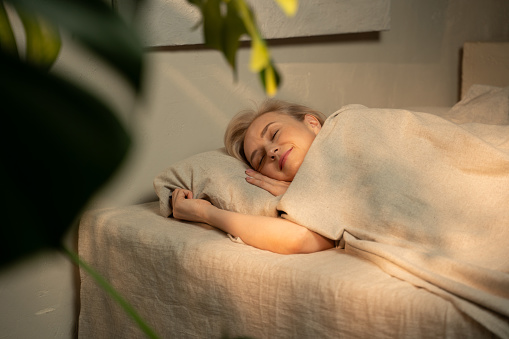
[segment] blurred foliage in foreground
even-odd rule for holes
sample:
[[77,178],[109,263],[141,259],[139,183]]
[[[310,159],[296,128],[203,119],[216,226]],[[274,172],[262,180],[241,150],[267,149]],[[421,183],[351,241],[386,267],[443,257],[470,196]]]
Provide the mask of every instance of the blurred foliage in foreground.
[[[0,105],[4,118],[1,129],[2,165],[0,171],[5,184],[2,190],[2,211],[5,219],[0,229],[1,245],[0,267],[44,247],[57,247],[68,228],[95,191],[107,181],[118,167],[127,153],[131,142],[128,131],[118,120],[116,114],[107,104],[80,85],[59,77],[48,71],[57,58],[61,47],[60,31],[64,31],[70,34],[86,48],[94,53],[125,78],[138,94],[141,86],[143,48],[132,27],[128,26],[107,4],[100,0],[7,0],[0,3]],[[188,0],[192,5],[197,6],[202,14],[203,36],[206,45],[222,52],[236,75],[236,56],[241,36],[248,35],[251,40],[251,70],[258,73],[268,96],[276,93],[280,80],[266,44],[256,24],[255,15],[244,0]],[[27,46],[18,46],[6,7],[17,14],[23,26]],[[297,0],[275,0],[288,15],[293,15],[297,9]]]
[[[129,133],[119,121],[114,111],[104,102],[81,86],[48,72],[58,55],[61,47],[60,32],[68,32],[84,46],[105,61],[128,81],[134,89],[139,90],[142,70],[142,47],[134,31],[123,22],[105,3],[99,0],[8,0],[0,3],[0,103],[3,119],[1,130],[2,165],[0,169],[4,184],[2,191],[2,212],[4,220],[0,229],[1,248],[0,265],[4,265],[46,247],[59,247],[63,236],[93,193],[109,179],[126,154],[131,143]],[[7,9],[18,15],[25,31],[26,46],[17,46]],[[24,56],[18,50],[25,50]]]

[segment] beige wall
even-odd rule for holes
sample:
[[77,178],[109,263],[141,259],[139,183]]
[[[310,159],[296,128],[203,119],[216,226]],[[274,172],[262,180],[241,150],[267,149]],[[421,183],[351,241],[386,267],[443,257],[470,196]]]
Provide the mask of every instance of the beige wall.
[[[355,36],[340,36],[280,42],[272,47],[273,56],[284,78],[284,85],[277,97],[306,104],[330,114],[345,104],[357,103],[372,107],[451,106],[459,99],[459,76],[461,47],[465,41],[509,41],[509,1],[502,0],[392,0],[391,31]],[[110,100],[122,112],[122,117],[133,130],[136,142],[129,158],[113,181],[100,193],[88,208],[132,204],[154,199],[152,180],[156,174],[170,164],[193,154],[222,146],[222,135],[227,122],[236,111],[264,99],[257,76],[248,72],[249,50],[243,48],[239,55],[239,81],[234,84],[231,71],[216,51],[192,50],[149,52],[146,57],[147,65],[144,100],[135,104],[129,91],[118,80],[112,80],[102,65],[86,54],[66,45],[56,68],[57,71],[82,80]],[[70,267],[62,258],[46,255],[0,275],[0,327],[5,338],[31,337],[50,338],[67,338],[73,334],[73,310],[75,291]],[[136,114],[129,113],[134,106]],[[11,319],[23,319],[16,322]]]
[[[502,0],[430,0],[392,0],[391,30],[385,32],[299,40],[295,43],[287,40],[273,44],[272,53],[283,76],[283,86],[277,98],[299,102],[318,109],[328,115],[346,104],[355,103],[376,107],[451,106],[459,99],[461,47],[465,41],[509,40],[509,2]],[[249,49],[242,49],[239,54],[239,80],[234,84],[232,73],[218,52],[205,50],[147,52],[146,96],[136,113],[133,124],[137,138],[137,143],[125,168],[110,185],[111,189],[96,200],[96,205],[120,205],[141,202],[152,196],[152,180],[155,174],[170,164],[193,154],[222,146],[222,135],[227,122],[237,111],[264,98],[257,76],[248,71]]]

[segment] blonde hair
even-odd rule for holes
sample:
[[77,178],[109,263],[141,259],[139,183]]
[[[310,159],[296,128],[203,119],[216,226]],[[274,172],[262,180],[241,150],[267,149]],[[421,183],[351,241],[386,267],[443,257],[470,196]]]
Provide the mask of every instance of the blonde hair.
[[224,142],[227,153],[236,158],[243,161],[249,165],[249,163],[244,152],[244,141],[247,130],[254,120],[264,114],[273,112],[274,113],[285,114],[291,116],[299,121],[304,121],[305,116],[308,114],[312,115],[317,118],[322,126],[326,118],[322,113],[305,106],[274,99],[265,100],[257,109],[246,109],[236,114],[232,119],[227,127],[224,136]]

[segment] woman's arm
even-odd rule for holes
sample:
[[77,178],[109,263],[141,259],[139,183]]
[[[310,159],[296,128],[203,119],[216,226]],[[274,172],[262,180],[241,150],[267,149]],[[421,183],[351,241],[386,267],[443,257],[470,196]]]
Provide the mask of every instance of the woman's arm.
[[178,189],[173,192],[173,215],[177,219],[199,222],[203,222],[220,229],[234,236],[239,237],[247,244],[262,249],[282,254],[309,253],[320,251],[334,247],[333,241],[292,222],[285,219],[261,216],[256,216],[243,214],[222,210],[201,199],[192,199],[192,192],[182,189]]

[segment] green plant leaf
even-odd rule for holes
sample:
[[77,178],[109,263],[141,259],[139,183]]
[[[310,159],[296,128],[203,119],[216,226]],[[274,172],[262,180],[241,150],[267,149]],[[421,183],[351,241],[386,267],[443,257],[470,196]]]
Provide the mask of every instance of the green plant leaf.
[[236,64],[236,56],[239,46],[239,40],[245,33],[251,37],[251,56],[250,67],[253,72],[259,72],[264,89],[269,96],[274,96],[280,84],[280,76],[276,70],[271,60],[269,51],[265,41],[259,32],[253,12],[244,0],[188,0],[188,3],[198,7],[201,12],[202,16],[204,40],[207,46],[221,51],[233,70],[235,79],[237,75]]
[[112,111],[103,103],[87,92],[70,83],[4,54],[0,54],[0,98],[2,105],[2,122],[0,131],[2,194],[1,211],[3,219],[0,229],[0,267],[42,248],[59,246],[63,235],[92,195],[112,174],[122,161],[130,146],[130,137]]
[[274,65],[271,61],[268,66],[259,72],[260,78],[264,88],[267,95],[272,97],[275,96],[280,85],[281,78]]
[[6,10],[2,1],[0,1],[0,51],[11,55],[19,59],[19,52],[18,54],[17,44],[14,36]]
[[22,10],[18,10],[18,14],[22,22],[25,29],[26,39],[26,61],[39,67],[48,70],[57,59],[61,46],[61,40],[59,31],[57,27],[39,16],[26,12]]
[[204,41],[207,46],[218,50],[222,50],[223,42],[222,44],[222,39],[223,19],[221,15],[221,11],[220,7],[221,3],[221,0],[208,0],[201,6],[203,19],[204,35]]
[[233,1],[211,0],[188,0],[189,3],[198,7],[201,12],[202,19],[198,26],[203,22],[203,32],[205,45],[221,52],[232,68],[236,78],[236,54],[239,47],[239,41],[241,36],[248,33],[242,20],[239,15],[237,8]]
[[259,39],[255,37],[252,41],[251,52],[250,69],[254,72],[258,72],[266,68],[270,63],[270,57],[268,49],[263,40]]
[[262,39],[261,35],[257,27],[255,18],[254,14],[250,8],[244,0],[230,0],[235,7],[239,17],[242,21],[248,34],[251,38],[256,37]]
[[248,33],[242,20],[238,14],[235,4],[231,0],[227,4],[227,11],[226,16],[224,22],[222,34],[223,36],[223,44],[222,49],[223,53],[233,70],[235,77],[237,76],[236,61],[236,54],[239,47],[239,41],[242,36]]
[[85,45],[107,61],[130,81],[136,89],[140,89],[141,85],[142,54],[143,49],[135,31],[130,27],[102,0],[8,0],[19,9],[29,12],[35,12],[45,17],[49,21],[70,32]]
[[271,59],[269,49],[258,28],[254,14],[244,0],[230,0],[237,10],[239,16],[242,21],[247,32],[251,38],[251,54],[250,67],[252,72],[259,72],[261,81],[265,91],[268,96],[273,96],[276,94],[281,82],[281,78],[274,65]]

